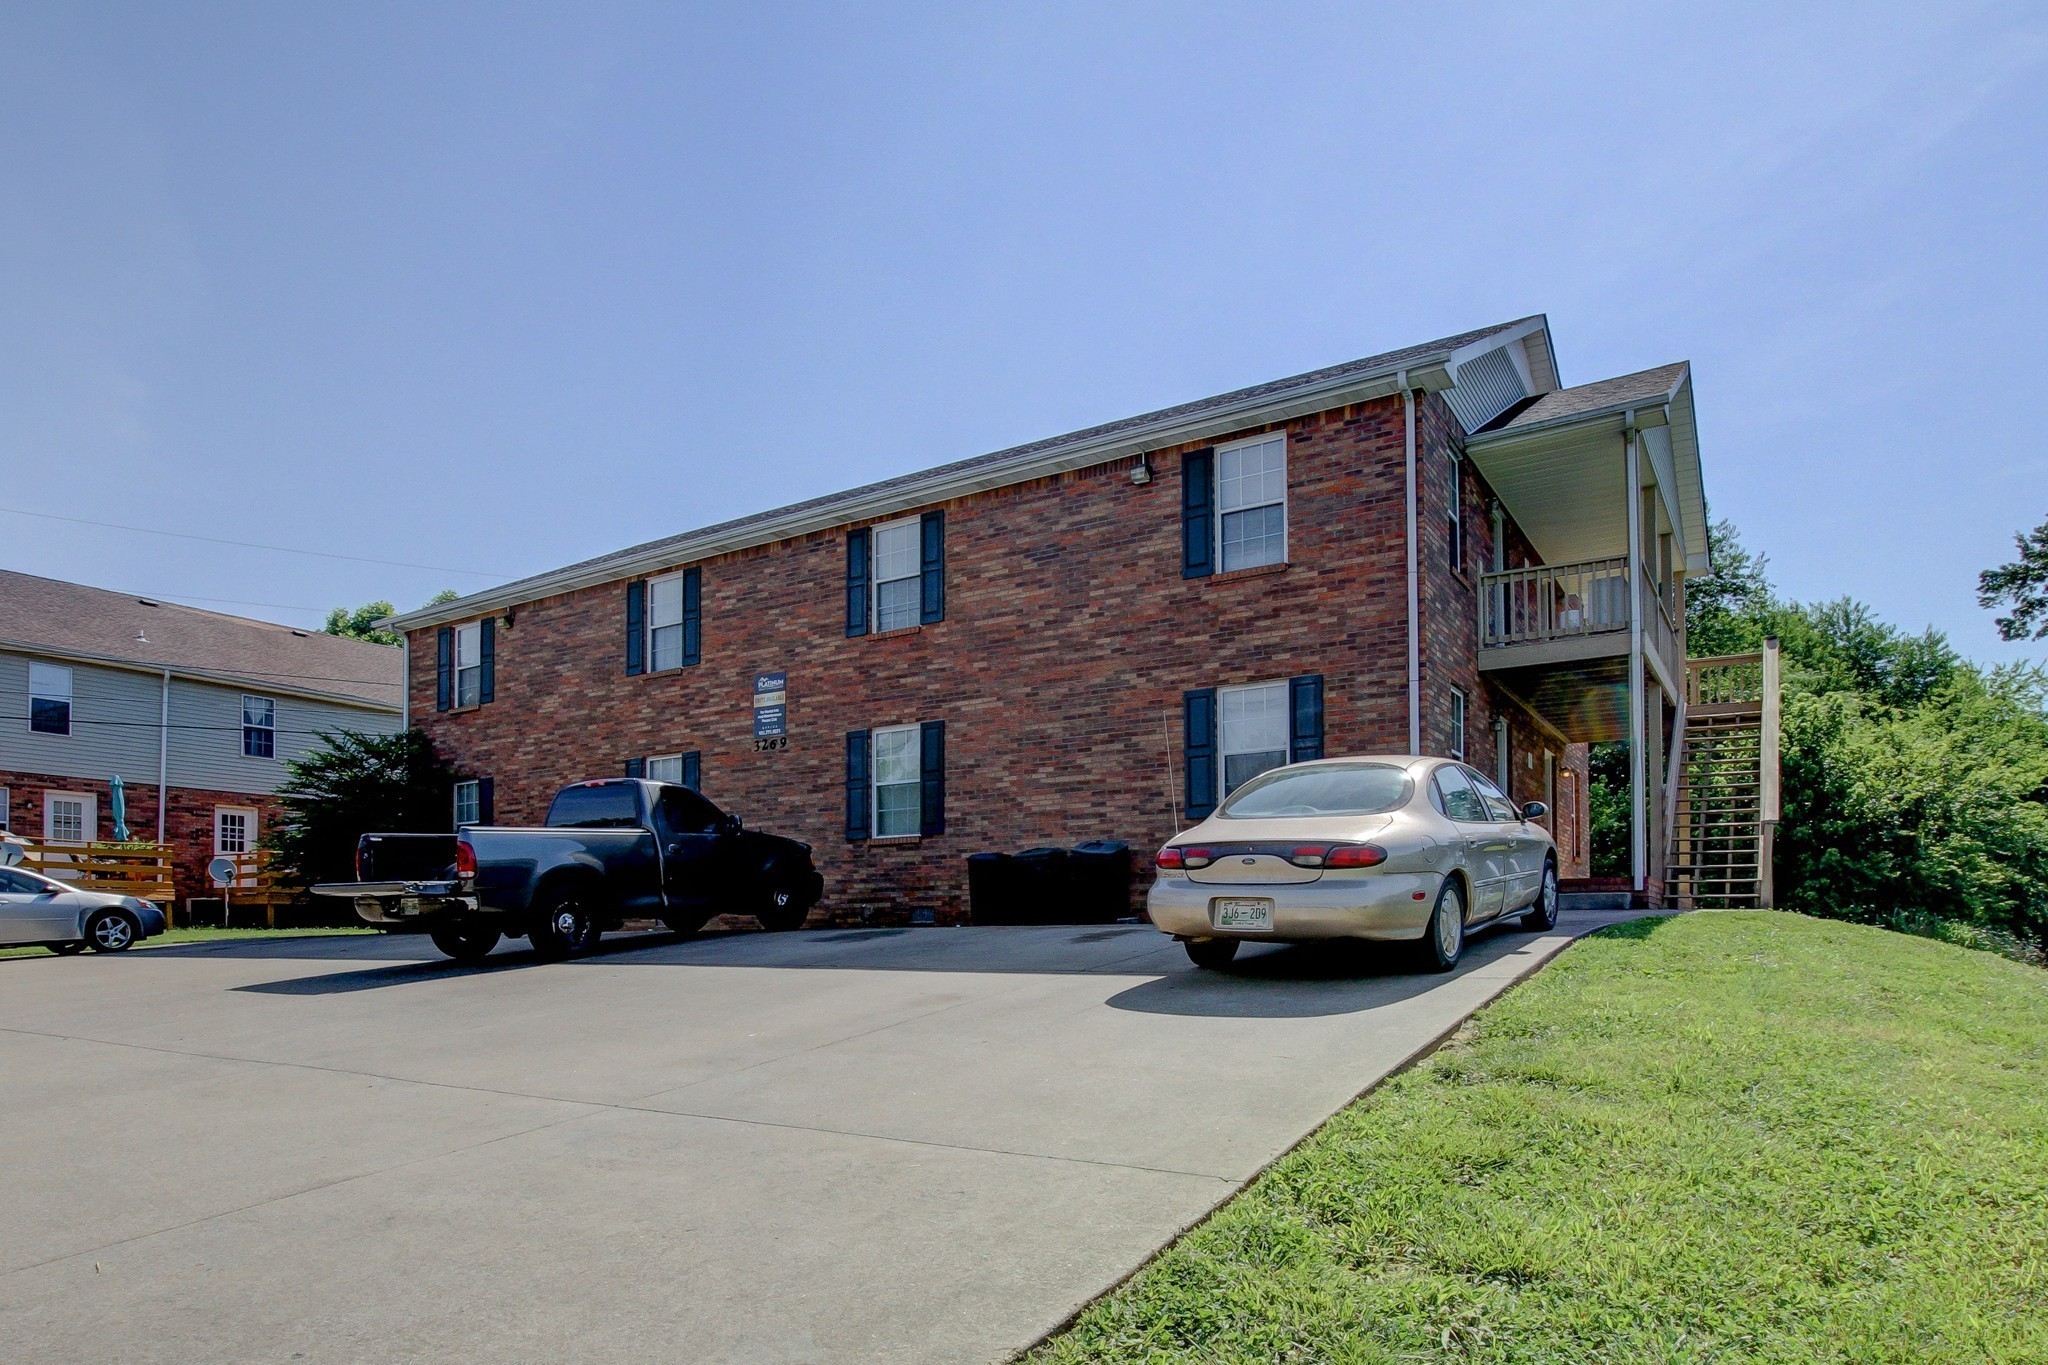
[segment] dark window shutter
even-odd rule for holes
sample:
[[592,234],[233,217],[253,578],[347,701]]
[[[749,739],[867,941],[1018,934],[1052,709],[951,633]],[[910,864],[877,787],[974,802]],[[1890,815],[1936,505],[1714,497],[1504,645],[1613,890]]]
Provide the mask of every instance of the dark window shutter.
[[920,728],[920,777],[921,816],[920,833],[927,836],[942,834],[945,829],[945,722],[924,722]]
[[944,511],[932,511],[924,514],[921,520],[921,603],[920,620],[923,625],[943,621],[945,612],[944,581]]
[[1186,691],[1184,695],[1184,760],[1186,779],[1185,815],[1190,819],[1206,818],[1215,808],[1217,797],[1217,717],[1215,688]]
[[453,628],[444,625],[437,631],[437,676],[436,709],[440,711],[450,710],[452,703],[453,673]]
[[636,757],[625,760],[624,767],[624,776],[631,778],[643,778],[645,773],[645,759]]
[[645,583],[639,579],[626,584],[626,627],[625,670],[628,675],[641,675],[645,670]]
[[1183,492],[1183,578],[1207,576],[1214,572],[1215,521],[1214,448],[1205,448],[1182,456]]
[[1321,675],[1306,675],[1290,679],[1289,686],[1291,728],[1290,737],[1290,762],[1302,762],[1324,757],[1323,679]]
[[699,663],[701,650],[701,576],[699,568],[691,567],[685,571],[683,582],[683,633],[682,664],[686,666]]
[[478,822],[483,825],[491,825],[495,823],[494,795],[494,779],[487,777],[478,779]]
[[846,738],[846,780],[845,785],[846,813],[845,832],[848,840],[866,840],[870,832],[870,784],[869,780],[870,736],[867,730],[848,731]]
[[480,622],[479,683],[479,704],[488,703],[494,700],[495,646],[495,618],[487,617]]
[[681,755],[682,785],[700,791],[700,773],[701,767],[699,751],[689,751]]
[[846,606],[846,637],[864,636],[868,631],[870,569],[869,562],[870,532],[864,528],[849,531],[847,539]]

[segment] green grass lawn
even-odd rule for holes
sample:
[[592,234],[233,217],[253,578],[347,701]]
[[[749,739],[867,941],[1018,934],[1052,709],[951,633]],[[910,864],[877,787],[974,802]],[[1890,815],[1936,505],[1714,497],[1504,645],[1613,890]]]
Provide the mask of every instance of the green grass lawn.
[[1744,913],[1638,921],[1587,939],[1481,1015],[1436,1056],[1351,1107],[1029,1359],[1042,1362],[1152,1361],[2048,1361],[2048,973],[1992,956],[1881,930],[1784,914]]
[[[132,951],[219,941],[251,939],[273,939],[285,937],[375,933],[374,928],[348,928],[265,929],[259,928],[178,928],[136,944]],[[50,957],[49,951],[41,947],[0,949],[0,958],[28,956]]]

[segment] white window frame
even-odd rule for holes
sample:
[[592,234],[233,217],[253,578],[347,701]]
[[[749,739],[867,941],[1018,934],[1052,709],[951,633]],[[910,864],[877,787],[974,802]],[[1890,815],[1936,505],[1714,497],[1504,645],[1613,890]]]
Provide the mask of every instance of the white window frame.
[[1450,741],[1447,752],[1448,756],[1463,762],[1465,758],[1468,740],[1467,730],[1469,717],[1469,706],[1467,694],[1459,687],[1453,686],[1449,688],[1451,701],[1450,718]]
[[[1231,757],[1275,753],[1280,753],[1280,766],[1285,766],[1291,759],[1289,684],[1285,679],[1217,688],[1217,774],[1221,786],[1227,789],[1220,794],[1226,798],[1244,783],[1232,784],[1229,779],[1229,761]],[[1280,744],[1270,745],[1232,748],[1228,716],[1231,697],[1256,691],[1277,693]]]
[[[452,702],[456,709],[480,705],[482,676],[482,621],[475,621],[453,627],[451,670]],[[471,676],[472,684],[465,698],[464,674]],[[469,663],[465,663],[465,641],[469,643]]]
[[644,761],[644,775],[647,780],[682,785],[684,772],[684,755],[680,752],[662,755],[648,756]]
[[[922,834],[922,741],[920,724],[911,724],[873,728],[870,735],[870,781],[871,839],[913,838]],[[912,764],[912,777],[906,781],[883,782],[882,745],[885,736],[893,740],[901,736],[908,736],[907,748]],[[884,830],[882,790],[906,786],[911,789],[912,797],[909,807],[909,828],[900,830]]]
[[[1288,563],[1290,524],[1287,493],[1289,458],[1287,431],[1282,430],[1226,443],[1215,448],[1213,469],[1214,519],[1213,563],[1219,573],[1241,568],[1253,568]],[[1277,442],[1280,450],[1281,495],[1278,499],[1225,508],[1224,500],[1224,462],[1226,454]],[[1258,564],[1229,565],[1225,557],[1225,522],[1228,514],[1258,510],[1277,505],[1281,511],[1280,553],[1277,559],[1262,561]]]
[[[97,797],[94,793],[45,789],[43,793],[43,841],[50,844],[82,845],[94,842],[97,838]],[[57,837],[55,810],[52,804],[57,801],[77,801],[81,807],[81,834],[75,839]]]
[[[73,730],[75,673],[71,666],[31,661],[28,668],[29,729],[31,733],[56,737],[69,737]],[[35,702],[40,701],[62,702],[65,709],[63,731],[36,729],[34,720]],[[57,674],[62,676],[61,686],[56,682]],[[43,677],[39,686],[39,673]]]
[[11,796],[10,789],[5,786],[0,786],[0,832],[11,831]]
[[[482,819],[481,802],[481,781],[476,779],[456,781],[452,788],[452,815],[455,828],[459,830],[466,825],[480,824]],[[464,820],[465,794],[471,813],[470,819]]]
[[[245,758],[276,759],[276,699],[254,694],[243,694],[242,699],[243,717],[241,753]],[[268,731],[270,753],[266,754],[254,754],[249,751],[252,732]],[[267,710],[261,714],[268,714],[268,724],[252,724],[250,720],[251,703],[258,703]]]
[[[870,577],[870,607],[875,633],[905,629],[919,624],[921,617],[922,544],[922,518],[914,516],[872,526],[869,533]],[[910,542],[910,571],[884,579],[882,571],[882,548],[884,535],[906,534]],[[884,622],[882,592],[884,586],[908,581],[913,584],[909,619],[892,625]]]
[[1447,529],[1451,535],[1452,570],[1462,576],[1467,573],[1468,546],[1463,519],[1462,496],[1462,459],[1453,452],[1450,458],[1451,471]]
[[[645,656],[649,673],[668,671],[684,667],[686,599],[684,588],[687,568],[649,579],[646,588]],[[656,647],[656,632],[665,629],[674,629],[676,650],[674,661],[664,664],[660,661]],[[674,620],[661,620],[656,609],[658,589],[669,584],[674,584]]]

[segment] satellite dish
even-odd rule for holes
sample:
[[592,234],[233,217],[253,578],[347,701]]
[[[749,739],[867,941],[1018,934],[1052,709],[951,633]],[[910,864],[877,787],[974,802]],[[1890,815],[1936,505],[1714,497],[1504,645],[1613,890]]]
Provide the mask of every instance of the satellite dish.
[[25,843],[11,837],[0,836],[0,867],[9,867],[18,865],[23,861],[25,854]]
[[215,856],[207,866],[207,872],[214,885],[225,888],[235,881],[237,874],[237,866],[234,860],[225,856]]

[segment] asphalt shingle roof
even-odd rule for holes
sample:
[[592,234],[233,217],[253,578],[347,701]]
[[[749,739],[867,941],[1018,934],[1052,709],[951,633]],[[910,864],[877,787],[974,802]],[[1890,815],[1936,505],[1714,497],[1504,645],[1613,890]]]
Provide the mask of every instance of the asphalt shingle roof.
[[1633,405],[1645,405],[1663,401],[1670,393],[1687,367],[1686,361],[1543,394],[1500,425],[1487,427],[1487,431],[1505,431],[1548,423],[1584,414]]
[[403,683],[402,652],[394,647],[156,601],[73,583],[0,569],[0,647],[18,646],[210,673],[241,680],[252,686],[325,693],[398,709]]

